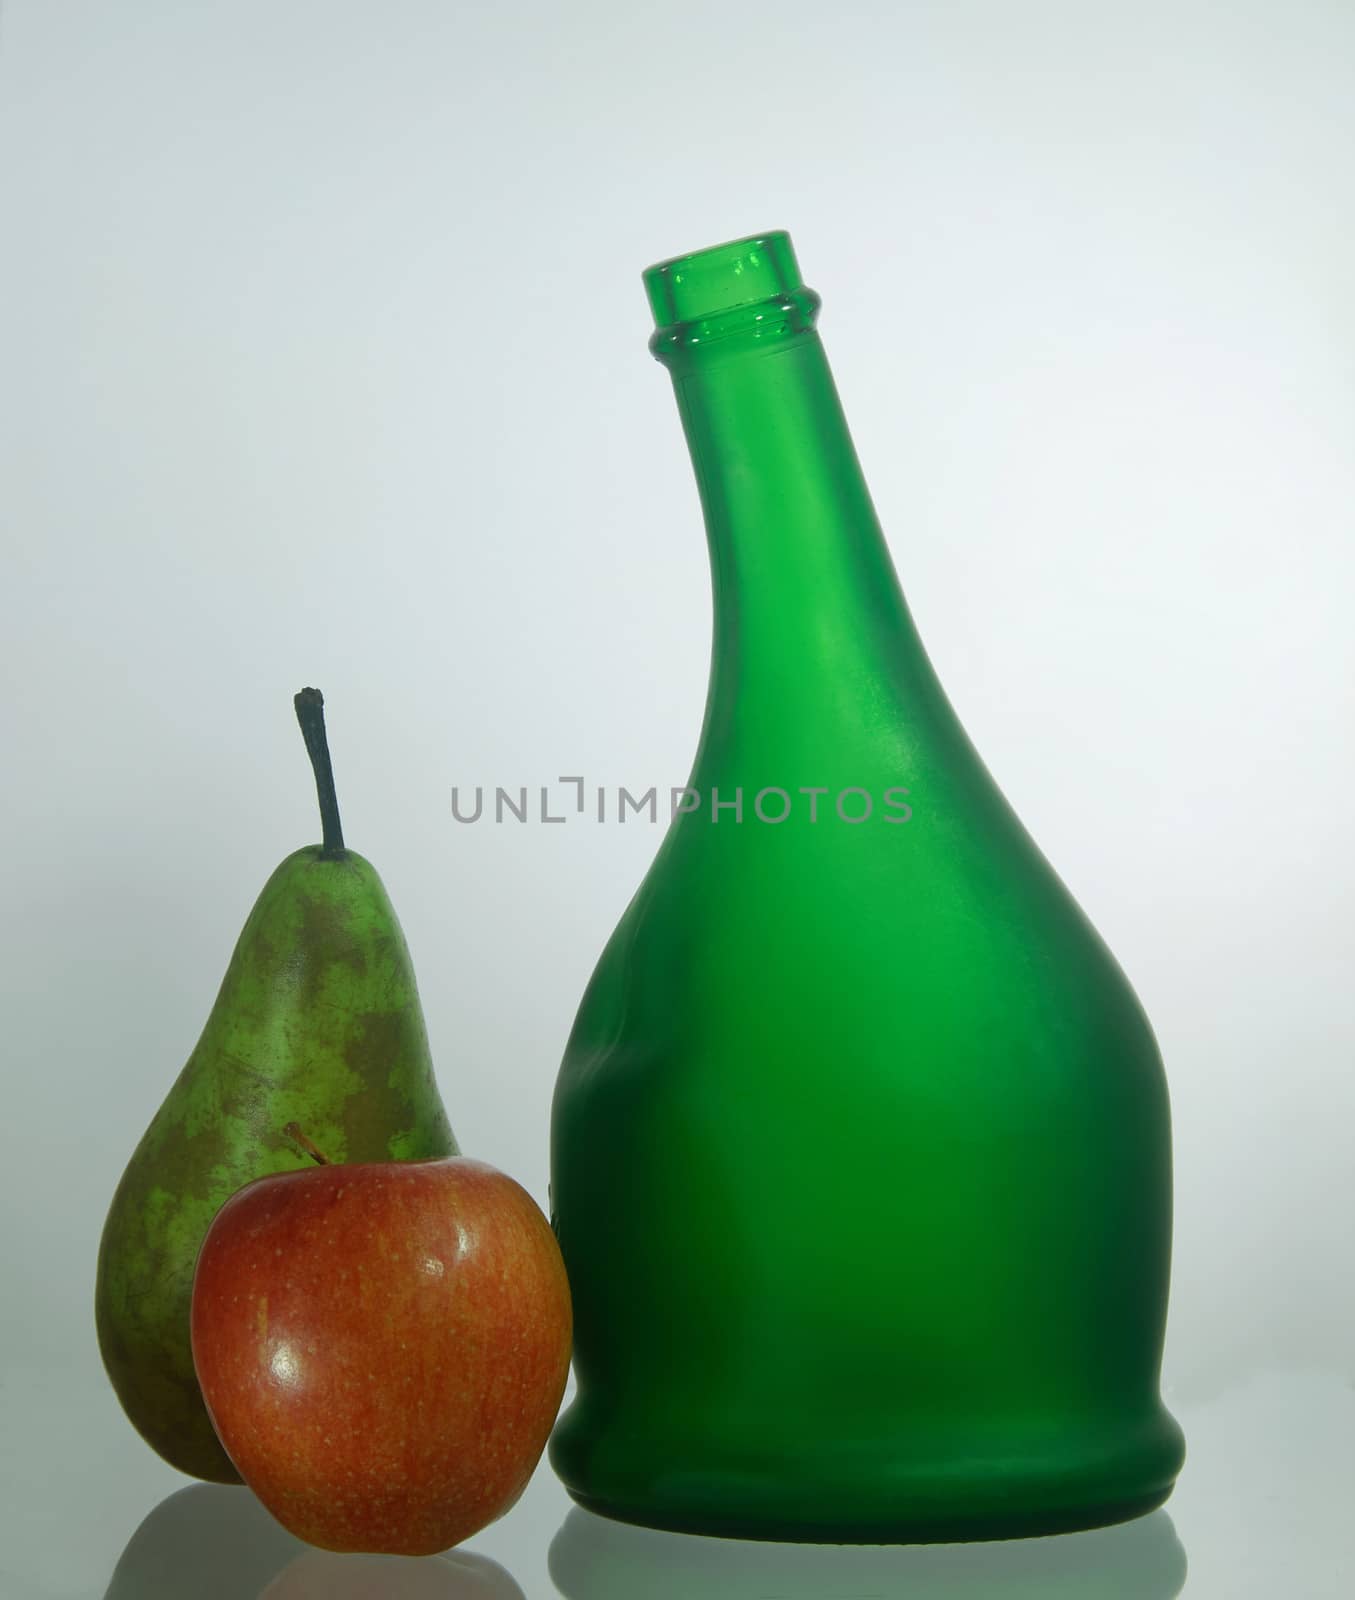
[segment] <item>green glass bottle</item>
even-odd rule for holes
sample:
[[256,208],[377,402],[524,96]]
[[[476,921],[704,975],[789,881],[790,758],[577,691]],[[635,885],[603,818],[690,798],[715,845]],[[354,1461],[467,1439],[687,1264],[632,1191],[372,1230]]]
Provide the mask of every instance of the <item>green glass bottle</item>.
[[1136,1516],[1165,1500],[1183,1458],[1183,1437],[1158,1396],[1170,1253],[1170,1130],[1165,1078],[1151,1029],[1122,971],[1005,802],[950,707],[915,632],[859,467],[788,235],[773,232],[663,263],[644,274],[658,328],[650,347],[671,372],[708,526],[715,605],[713,660],[704,725],[692,772],[655,860],[597,964],[569,1040],[552,1109],[552,1207],[574,1294],[577,1396],[552,1436],[551,1460],[576,1500],[613,1517],[674,1529],[791,1540],[878,1542],[999,1537],[1093,1526]]

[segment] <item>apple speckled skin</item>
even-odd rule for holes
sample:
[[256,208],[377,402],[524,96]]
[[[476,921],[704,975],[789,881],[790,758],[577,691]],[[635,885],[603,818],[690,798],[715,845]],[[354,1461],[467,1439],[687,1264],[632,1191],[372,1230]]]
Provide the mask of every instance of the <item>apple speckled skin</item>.
[[456,1157],[440,1160],[324,1166],[261,1178],[227,1200],[208,1232],[196,1267],[190,1320],[194,1363],[209,1415],[240,1476],[287,1529],[310,1544],[334,1551],[422,1555],[447,1549],[502,1515],[520,1496],[541,1455],[561,1402],[570,1360],[572,1315],[565,1268],[551,1228],[532,1198],[513,1180],[479,1161]]

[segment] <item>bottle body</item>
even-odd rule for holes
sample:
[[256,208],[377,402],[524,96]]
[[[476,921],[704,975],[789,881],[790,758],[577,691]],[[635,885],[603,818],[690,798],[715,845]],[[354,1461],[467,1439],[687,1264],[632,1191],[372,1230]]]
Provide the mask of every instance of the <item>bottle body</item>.
[[1164,1075],[1150,1028],[1122,972],[1008,807],[955,719],[916,636],[860,472],[793,256],[773,238],[739,277],[775,274],[774,293],[661,331],[702,495],[712,553],[716,632],[705,725],[688,787],[697,802],[677,817],[599,962],[567,1045],[552,1116],[552,1206],[575,1297],[577,1397],[552,1440],[552,1459],[576,1499],[609,1514],[676,1529],[839,1542],[998,1536],[1111,1521],[1161,1503],[1180,1465],[1181,1436],[1157,1397],[1170,1248],[1170,1140]]

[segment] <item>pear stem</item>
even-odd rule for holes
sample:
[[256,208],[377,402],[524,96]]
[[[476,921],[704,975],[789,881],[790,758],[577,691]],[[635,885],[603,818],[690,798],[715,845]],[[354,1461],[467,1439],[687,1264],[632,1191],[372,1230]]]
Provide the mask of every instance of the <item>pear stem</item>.
[[297,1122],[292,1121],[285,1126],[283,1131],[285,1135],[291,1139],[319,1165],[327,1165],[331,1164],[328,1159],[304,1133]]
[[314,772],[323,831],[323,840],[320,854],[323,859],[341,859],[345,853],[330,753],[325,729],[323,695],[318,689],[306,687],[294,696],[294,706]]

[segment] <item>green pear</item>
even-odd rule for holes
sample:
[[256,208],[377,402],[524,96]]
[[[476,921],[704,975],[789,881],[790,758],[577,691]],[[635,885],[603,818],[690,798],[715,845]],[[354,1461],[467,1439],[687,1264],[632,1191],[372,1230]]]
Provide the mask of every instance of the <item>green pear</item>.
[[267,881],[244,927],[201,1038],[137,1147],[115,1193],[100,1244],[95,1300],[98,1337],[107,1373],[132,1424],[169,1463],[187,1474],[221,1483],[240,1482],[208,1419],[194,1371],[188,1332],[191,1292],[198,1249],[220,1205],[258,1176],[304,1167],[311,1158],[358,1162],[445,1157],[459,1153],[438,1092],[410,958],[395,914],[374,867],[343,845],[319,691],[306,688],[294,700],[316,775],[325,841],[289,855]]

